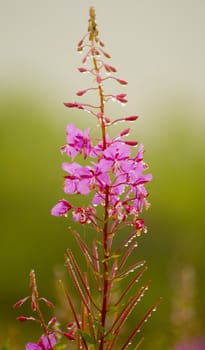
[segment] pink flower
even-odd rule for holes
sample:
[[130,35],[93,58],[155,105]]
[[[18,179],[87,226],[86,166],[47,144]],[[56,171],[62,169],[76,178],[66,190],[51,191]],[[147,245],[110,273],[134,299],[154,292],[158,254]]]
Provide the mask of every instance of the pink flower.
[[[53,333],[50,333],[48,337],[44,335],[42,335],[37,344],[35,343],[27,343],[26,346],[26,350],[50,350],[55,346],[56,342],[56,341],[55,337]],[[49,340],[48,338],[49,336]]]
[[52,208],[51,213],[54,216],[63,216],[67,214],[67,212],[73,207],[66,201],[68,200],[63,199],[61,200],[59,200],[57,204]]
[[65,176],[64,191],[65,193],[70,194],[79,193],[83,195],[86,195],[90,193],[90,191],[96,188],[96,185],[100,190],[104,190],[105,186],[109,184],[110,180],[108,174],[100,169],[98,165],[93,164],[93,167],[89,166],[83,167],[75,162],[71,164],[67,163],[63,163],[63,169],[69,173],[69,175]]
[[131,152],[130,147],[119,141],[113,143],[109,146],[103,152],[103,157],[100,161],[99,163],[99,167],[105,171],[107,171],[112,168],[113,172],[123,167],[127,167],[127,161]]
[[83,132],[72,124],[67,125],[67,144],[61,148],[61,151],[66,154],[73,159],[74,159],[77,154],[80,153],[84,153],[84,158],[88,158],[86,157],[90,154],[92,147],[92,146],[89,135],[89,128],[85,129],[85,131]]

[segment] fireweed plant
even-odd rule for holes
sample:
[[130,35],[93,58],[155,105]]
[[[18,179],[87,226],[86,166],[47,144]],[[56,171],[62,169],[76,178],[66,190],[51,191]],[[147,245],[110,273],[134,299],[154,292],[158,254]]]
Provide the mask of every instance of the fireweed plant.
[[[75,256],[71,249],[67,249],[65,256],[65,263],[75,290],[75,297],[60,280],[60,283],[71,312],[68,321],[66,330],[62,332],[55,316],[46,322],[40,307],[42,301],[50,307],[54,307],[52,303],[46,299],[39,296],[34,270],[30,271],[30,283],[31,295],[19,300],[14,307],[18,307],[31,298],[31,309],[37,315],[17,317],[21,321],[34,321],[39,323],[42,329],[42,334],[37,343],[26,343],[26,350],[45,350],[58,349],[67,348],[100,350],[125,349],[132,344],[132,349],[138,349],[143,340],[136,337],[142,326],[157,307],[159,300],[130,328],[127,321],[148,288],[151,281],[146,282],[142,287],[137,287],[137,283],[146,270],[145,261],[138,261],[133,264],[129,263],[130,257],[137,247],[137,237],[147,230],[141,215],[143,210],[150,206],[147,200],[148,194],[144,185],[152,180],[151,174],[145,172],[148,168],[143,159],[143,146],[134,141],[126,140],[131,128],[126,128],[111,139],[108,132],[112,126],[120,122],[135,122],[138,117],[134,115],[112,119],[107,116],[105,108],[108,102],[116,101],[124,105],[127,101],[125,93],[113,94],[105,92],[105,84],[112,79],[122,86],[127,85],[126,81],[116,76],[117,69],[108,62],[110,56],[104,49],[104,43],[100,40],[96,22],[95,10],[92,6],[89,13],[88,32],[78,44],[77,50],[83,54],[82,65],[78,70],[81,74],[89,73],[93,81],[93,86],[77,92],[77,96],[81,97],[93,90],[97,93],[99,102],[95,105],[81,102],[67,102],[63,104],[68,108],[76,109],[95,117],[101,133],[100,138],[91,138],[89,127],[83,131],[77,128],[72,123],[67,126],[67,134],[66,143],[60,150],[69,160],[63,163],[62,167],[66,174],[64,178],[64,185],[65,199],[61,199],[52,209],[52,215],[57,216],[71,217],[81,227],[86,225],[88,237],[87,241],[74,227],[68,227],[74,237],[85,260],[86,271],[83,271],[78,262],[79,255]],[[82,196],[88,196],[90,203],[86,206],[77,206],[72,203],[73,194],[77,196],[80,204]],[[94,238],[89,239],[89,231],[95,231]],[[83,162],[84,166],[75,160],[81,157]],[[134,156],[131,149],[138,146]],[[120,234],[122,238],[126,230],[126,237],[119,239]],[[80,301],[76,303],[76,295]],[[67,340],[72,343],[66,344]]]

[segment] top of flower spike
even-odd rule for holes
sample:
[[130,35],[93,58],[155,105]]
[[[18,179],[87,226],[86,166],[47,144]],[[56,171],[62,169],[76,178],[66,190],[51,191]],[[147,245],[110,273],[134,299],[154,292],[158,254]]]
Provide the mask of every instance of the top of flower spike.
[[90,7],[89,14],[88,27],[89,39],[90,41],[94,41],[94,39],[97,43],[99,39],[98,40],[98,35],[99,33],[97,29],[96,16],[94,7]]

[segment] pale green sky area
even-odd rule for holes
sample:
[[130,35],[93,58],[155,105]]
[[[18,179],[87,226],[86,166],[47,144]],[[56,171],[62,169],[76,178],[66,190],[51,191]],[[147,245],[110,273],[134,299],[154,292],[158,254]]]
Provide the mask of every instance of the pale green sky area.
[[2,87],[12,90],[16,88],[20,90],[34,85],[37,90],[44,90],[59,101],[63,101],[75,95],[75,91],[85,87],[82,77],[77,71],[81,58],[75,51],[76,45],[87,29],[88,10],[91,4],[95,6],[97,14],[98,27],[100,31],[101,39],[105,42],[107,51],[111,54],[112,58],[110,62],[118,68],[119,77],[128,80],[129,84],[126,88],[129,100],[127,111],[133,114],[133,108],[142,114],[160,100],[181,95],[191,101],[197,110],[197,114],[202,121],[205,101],[205,0],[199,0],[104,0],[95,0],[91,1],[85,0],[0,0],[0,45],[1,49],[0,60],[0,79]]

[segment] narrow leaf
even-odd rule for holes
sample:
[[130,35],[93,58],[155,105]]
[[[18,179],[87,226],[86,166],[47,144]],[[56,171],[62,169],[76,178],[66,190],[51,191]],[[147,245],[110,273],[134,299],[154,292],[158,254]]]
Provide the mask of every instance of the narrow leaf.
[[93,300],[92,296],[91,295],[88,287],[85,281],[78,264],[71,250],[69,249],[67,249],[67,251],[75,269],[83,286],[89,300],[88,301],[92,302],[92,303],[99,312],[100,310],[97,306]]
[[67,255],[65,253],[65,261],[67,265],[69,271],[77,291],[80,297],[80,298],[84,304],[88,311],[89,312],[91,312],[89,305],[83,293],[78,280],[71,263],[70,262],[70,261]]
[[120,277],[121,278],[126,276],[130,273],[134,272],[137,268],[144,266],[144,264],[147,262],[145,261],[140,261],[130,266],[129,268],[125,269],[122,273],[117,275],[116,277]]
[[141,328],[143,325],[151,315],[153,311],[155,311],[161,300],[161,298],[154,303],[154,304],[147,312],[145,315],[139,322],[130,335],[124,344],[121,349],[122,350],[126,349],[126,348],[136,334]]
[[119,304],[125,296],[129,291],[133,285],[137,282],[138,282],[138,281],[147,269],[147,267],[145,267],[141,270],[140,270],[130,282],[122,294],[119,299],[115,304],[115,306],[119,305]]
[[108,349],[112,349],[113,346],[115,342],[116,341],[120,330],[127,319],[132,312],[136,305],[141,299],[148,288],[151,282],[149,280],[140,290],[136,296],[132,297],[121,312],[117,316],[113,324],[110,328],[108,333],[114,334],[114,337],[110,348],[109,346]]
[[137,243],[135,241],[127,250],[123,256],[123,257],[120,262],[119,267],[118,269],[120,270],[124,265],[126,262],[128,258],[131,254],[133,250],[137,247]]

